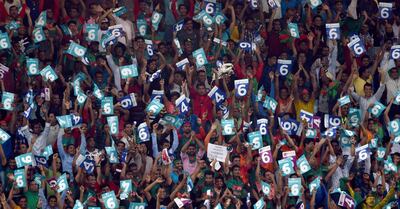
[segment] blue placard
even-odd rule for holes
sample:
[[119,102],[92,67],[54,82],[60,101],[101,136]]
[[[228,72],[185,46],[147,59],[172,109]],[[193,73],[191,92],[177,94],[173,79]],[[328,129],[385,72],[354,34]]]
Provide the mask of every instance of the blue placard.
[[338,23],[329,23],[331,24],[326,24],[326,32],[328,39],[335,40],[339,40],[340,38],[340,24]]
[[381,2],[380,1],[378,6],[379,8],[379,12],[380,16],[379,14],[380,19],[390,19],[392,16],[392,10],[393,4],[391,3]]
[[335,127],[339,127],[341,125],[341,121],[340,117],[336,116],[332,116],[332,115],[325,114],[324,117],[324,124],[325,128]]
[[249,80],[247,79],[239,79],[241,80],[236,80],[234,81],[235,91],[235,95],[238,97],[243,97],[247,95],[249,84]]
[[280,75],[283,76],[287,76],[288,73],[291,72],[292,68],[292,60],[286,60],[278,59],[277,62],[277,69]]
[[364,44],[361,39],[357,36],[355,36],[351,39],[353,40],[349,43],[347,45],[351,51],[355,54],[356,57],[360,57],[362,54],[366,52],[366,50]]
[[390,57],[391,59],[395,59],[395,60],[400,58],[400,45],[393,45],[391,48],[390,53]]
[[144,122],[139,125],[137,131],[138,129],[138,137],[140,141],[141,142],[145,142],[150,140],[150,135],[148,127],[146,123],[147,122]]
[[121,105],[122,108],[130,110],[128,109],[130,109],[137,106],[136,97],[135,99],[135,94],[133,93],[130,94],[123,97],[118,100]]
[[216,86],[214,86],[208,94],[209,97],[216,102],[216,104],[220,105],[224,102],[226,98],[226,94]]
[[179,111],[181,114],[185,114],[189,112],[189,108],[190,108],[189,104],[190,100],[188,97],[187,99],[185,95],[181,95],[175,102],[176,107],[178,107]]

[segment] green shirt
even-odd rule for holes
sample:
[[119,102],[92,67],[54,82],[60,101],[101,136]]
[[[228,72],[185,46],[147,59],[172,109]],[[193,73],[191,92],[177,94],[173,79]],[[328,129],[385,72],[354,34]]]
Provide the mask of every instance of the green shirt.
[[25,192],[24,195],[26,196],[27,200],[27,205],[28,209],[36,209],[37,207],[37,205],[39,197],[38,192],[33,192],[29,190],[30,191]]

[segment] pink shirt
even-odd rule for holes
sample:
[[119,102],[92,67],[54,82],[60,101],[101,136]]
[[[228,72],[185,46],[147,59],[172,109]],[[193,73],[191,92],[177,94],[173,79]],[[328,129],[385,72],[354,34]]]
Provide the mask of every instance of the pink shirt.
[[190,162],[189,157],[186,153],[181,152],[181,154],[180,154],[183,165],[183,167],[184,171],[188,172],[190,175],[193,174],[194,171],[197,165],[197,160],[202,158],[205,152],[201,149],[198,150],[200,151],[198,151],[194,162]]

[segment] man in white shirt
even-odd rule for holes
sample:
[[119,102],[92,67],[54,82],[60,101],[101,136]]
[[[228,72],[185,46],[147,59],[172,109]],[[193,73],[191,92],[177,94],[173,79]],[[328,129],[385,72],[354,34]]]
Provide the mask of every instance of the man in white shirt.
[[385,89],[385,84],[384,86],[385,80],[385,76],[381,74],[381,78],[380,85],[378,89],[374,95],[373,92],[372,84],[368,83],[367,82],[364,86],[364,90],[365,96],[361,96],[357,94],[354,90],[354,88],[349,89],[349,93],[358,104],[359,104],[361,112],[361,121],[364,121],[365,115],[370,105],[375,103],[375,102],[380,100]]
[[399,71],[400,61],[396,59],[396,63],[397,67],[394,67],[388,70],[383,72],[385,77],[385,83],[387,90],[387,95],[386,100],[388,104],[392,98],[399,92],[400,92],[400,80]]
[[118,24],[122,26],[123,30],[126,34],[126,36],[121,36],[123,37],[118,38],[118,42],[120,42],[124,44],[125,46],[129,47],[132,45],[132,41],[135,37],[134,24],[133,25],[132,21],[128,20],[128,15],[126,12],[119,17],[115,15],[113,15],[114,18],[116,22],[116,24]]

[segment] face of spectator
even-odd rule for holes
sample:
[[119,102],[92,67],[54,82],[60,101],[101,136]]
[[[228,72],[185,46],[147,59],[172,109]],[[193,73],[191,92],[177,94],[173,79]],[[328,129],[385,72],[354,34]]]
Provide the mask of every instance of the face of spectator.
[[187,149],[187,155],[192,156],[194,156],[196,151],[196,147],[194,145],[190,145]]
[[205,95],[206,93],[206,89],[204,85],[199,85],[197,88],[197,90],[200,96],[201,95]]
[[203,71],[199,71],[198,74],[198,78],[200,82],[205,83],[207,78],[206,73],[206,72],[202,70]]
[[193,30],[193,21],[189,20],[190,21],[185,22],[184,29],[186,32],[192,32]]
[[22,208],[27,208],[27,200],[24,196],[22,199],[21,197],[19,201],[18,202],[18,206],[20,206]]
[[95,4],[91,4],[89,10],[91,15],[97,15],[98,13],[98,9],[99,5]]
[[176,169],[178,170],[182,170],[183,169],[183,165],[181,160],[177,160],[179,161],[176,161],[175,166]]
[[179,12],[181,16],[186,16],[187,14],[187,9],[184,5],[180,5],[179,8]]
[[50,197],[48,202],[50,207],[56,207],[57,205],[57,198],[55,197]]
[[287,99],[289,95],[289,93],[287,89],[286,88],[282,88],[278,91],[280,91],[280,97],[283,99]]
[[302,100],[305,102],[309,102],[310,100],[310,93],[306,92],[308,93],[303,93],[302,96]]
[[364,57],[362,60],[362,66],[367,67],[370,63],[370,59],[368,57]]
[[372,96],[372,87],[370,86],[364,86],[364,90],[365,96],[366,97],[368,98]]
[[255,23],[253,19],[248,19],[246,22],[246,29],[250,30],[254,30],[255,28]]
[[77,9],[75,8],[71,8],[69,11],[69,15],[72,19],[80,17],[79,16],[79,14]]
[[174,83],[178,84],[182,84],[183,78],[181,74],[177,73],[175,73],[174,76]]
[[9,14],[12,18],[16,18],[18,15],[18,8],[15,6],[11,6],[9,9]]
[[189,124],[184,124],[183,128],[183,132],[186,134],[190,134],[191,132],[191,125]]
[[274,20],[273,25],[273,29],[276,33],[277,32],[281,31],[281,25],[279,21],[278,20]]
[[222,179],[218,178],[215,180],[215,187],[218,188],[222,188],[223,187],[223,183],[224,183]]
[[239,177],[240,175],[240,168],[238,167],[234,167],[233,169],[233,173],[232,171],[234,177]]
[[74,146],[75,145],[69,145],[67,148],[67,152],[71,155],[75,155],[76,150]]
[[165,199],[166,197],[166,192],[164,188],[160,187],[158,191],[160,195],[160,199]]
[[206,175],[205,178],[205,183],[208,184],[208,185],[213,183],[213,176],[211,175]]
[[38,190],[38,186],[35,181],[30,181],[29,186],[29,190],[33,192],[37,192]]
[[87,183],[89,187],[94,188],[96,184],[96,177],[91,175],[87,177]]
[[61,162],[60,158],[57,158],[56,161],[56,168],[58,171],[61,167]]
[[335,8],[336,12],[340,12],[343,11],[343,6],[342,2],[338,1],[335,3]]
[[40,134],[41,132],[41,125],[39,123],[35,123],[37,124],[34,124],[33,128],[33,132],[36,134]]
[[399,70],[397,69],[394,69],[390,70],[389,76],[393,79],[395,80],[399,78]]
[[95,77],[96,75],[96,82],[101,84],[103,81],[103,75],[100,73],[96,73]]

